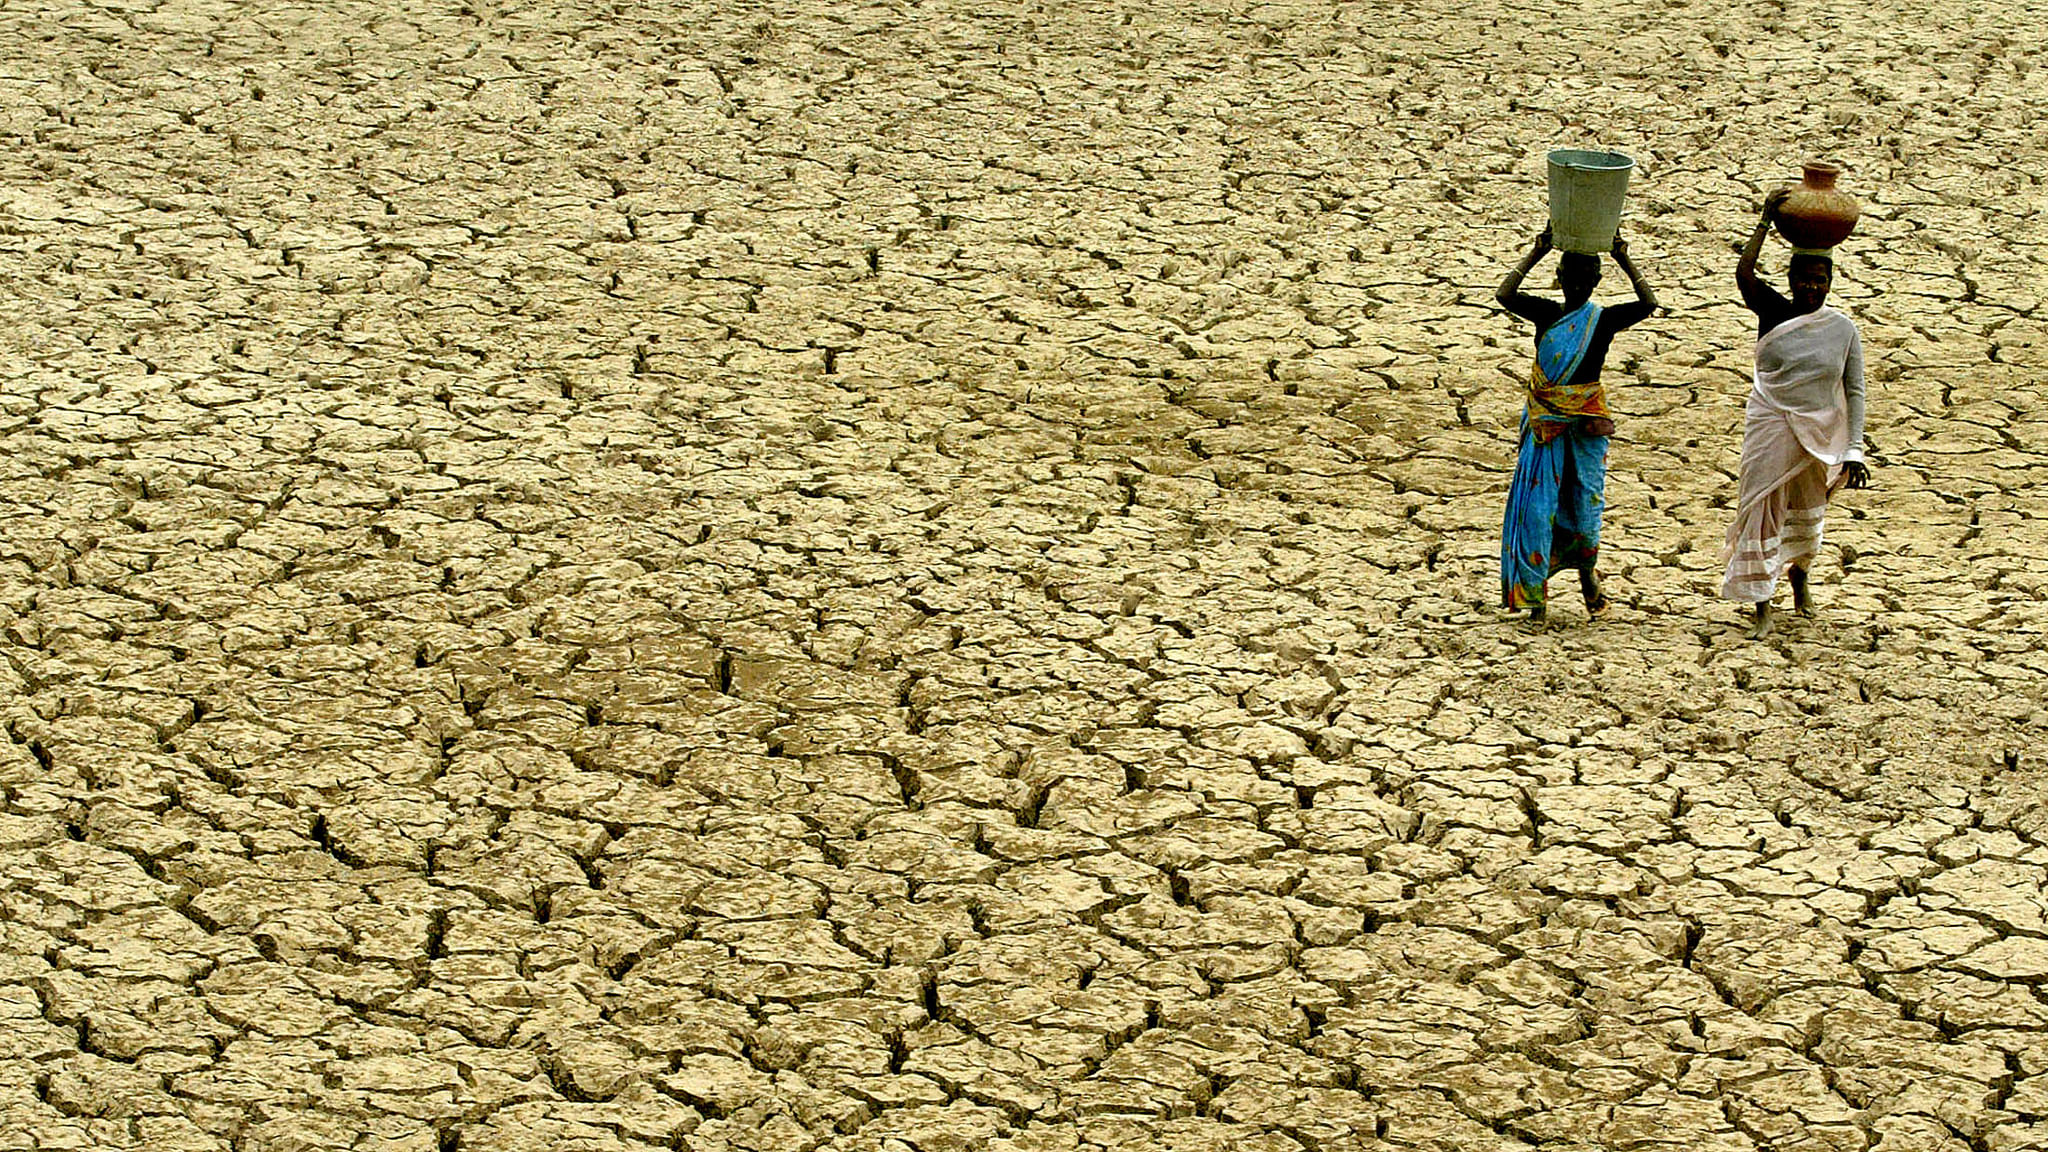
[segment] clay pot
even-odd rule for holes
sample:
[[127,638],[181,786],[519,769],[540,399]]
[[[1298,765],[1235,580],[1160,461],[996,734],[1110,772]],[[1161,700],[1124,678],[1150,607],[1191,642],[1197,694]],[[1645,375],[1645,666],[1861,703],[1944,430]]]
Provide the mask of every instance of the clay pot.
[[1781,236],[1797,249],[1826,249],[1834,247],[1851,234],[1860,214],[1858,203],[1853,197],[1835,187],[1841,168],[1824,162],[1803,163],[1803,181],[1792,188],[1775,215],[1774,223]]

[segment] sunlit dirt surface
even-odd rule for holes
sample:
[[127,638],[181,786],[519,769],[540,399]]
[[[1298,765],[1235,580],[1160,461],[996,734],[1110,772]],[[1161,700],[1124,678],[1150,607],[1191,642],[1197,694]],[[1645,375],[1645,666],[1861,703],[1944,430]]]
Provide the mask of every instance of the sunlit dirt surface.
[[[396,1152],[1101,1152],[1597,1149],[2003,1152],[2048,1146],[2048,824],[2042,767],[2048,240],[2039,14],[2022,3],[1311,3],[255,4],[113,1],[0,10],[0,870],[0,1148]],[[1840,253],[1835,301],[1858,318],[1869,352],[1874,489],[1838,499],[1814,583],[1820,615],[1753,643],[1717,589],[1753,331],[1730,274],[1759,199],[1814,155],[1839,158],[1867,216]],[[1638,159],[1625,228],[1666,309],[1617,341],[1607,372],[1619,410],[1603,563],[1618,609],[1590,625],[1563,577],[1551,632],[1530,636],[1497,616],[1496,548],[1530,332],[1494,307],[1492,289],[1543,221],[1543,152],[1605,146]]]

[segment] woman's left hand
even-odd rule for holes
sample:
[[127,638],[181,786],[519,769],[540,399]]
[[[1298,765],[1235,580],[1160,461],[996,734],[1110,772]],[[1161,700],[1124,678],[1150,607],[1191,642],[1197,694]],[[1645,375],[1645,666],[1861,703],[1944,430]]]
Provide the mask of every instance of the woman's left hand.
[[1851,461],[1843,464],[1843,485],[1848,488],[1855,489],[1862,489],[1870,486],[1870,471],[1863,462]]

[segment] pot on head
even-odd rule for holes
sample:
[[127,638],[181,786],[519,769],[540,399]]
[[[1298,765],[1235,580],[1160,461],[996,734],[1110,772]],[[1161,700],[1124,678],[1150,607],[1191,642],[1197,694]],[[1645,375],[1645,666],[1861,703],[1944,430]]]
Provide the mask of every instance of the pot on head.
[[1797,250],[1822,251],[1838,245],[1851,234],[1860,216],[1860,209],[1856,199],[1835,187],[1842,168],[1825,161],[1804,162],[1802,182],[1793,186],[1773,217],[1773,222],[1780,235]]

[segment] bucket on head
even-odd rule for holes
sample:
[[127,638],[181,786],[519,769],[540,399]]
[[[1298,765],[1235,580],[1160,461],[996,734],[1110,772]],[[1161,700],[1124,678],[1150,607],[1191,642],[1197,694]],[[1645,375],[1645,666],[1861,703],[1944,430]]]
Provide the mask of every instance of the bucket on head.
[[1548,189],[1553,245],[1560,251],[1601,254],[1610,251],[1619,225],[1626,189],[1635,162],[1624,154],[1602,151],[1562,149],[1548,152]]

